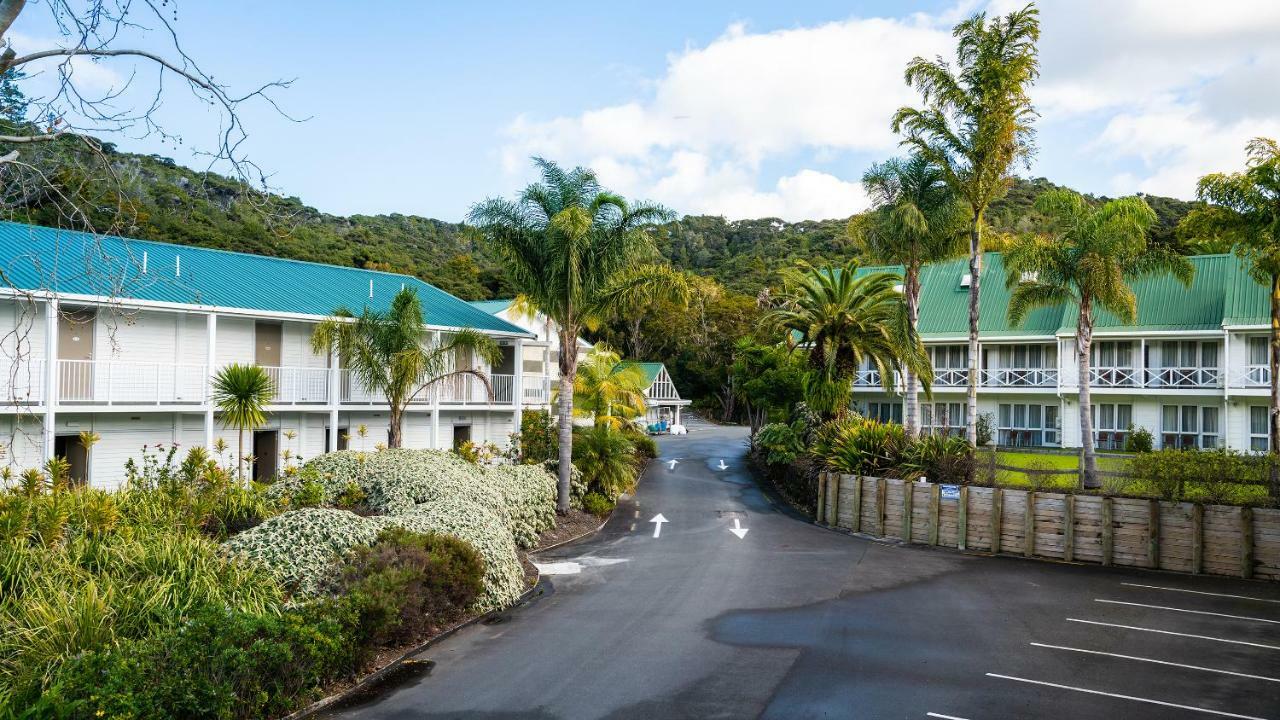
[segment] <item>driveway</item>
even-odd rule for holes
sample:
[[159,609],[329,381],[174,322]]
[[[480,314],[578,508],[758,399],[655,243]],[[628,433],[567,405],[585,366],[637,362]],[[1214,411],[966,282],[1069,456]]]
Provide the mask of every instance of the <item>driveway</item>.
[[431,672],[325,716],[349,718],[954,718],[1280,718],[1280,588],[1273,584],[965,555],[952,551],[884,544],[826,530],[774,505],[754,484],[745,465],[745,430],[702,425],[686,436],[661,439],[662,459],[649,466],[636,497],[622,505],[599,536],[534,558],[548,570],[545,595],[489,624],[470,627],[421,654],[434,663]]

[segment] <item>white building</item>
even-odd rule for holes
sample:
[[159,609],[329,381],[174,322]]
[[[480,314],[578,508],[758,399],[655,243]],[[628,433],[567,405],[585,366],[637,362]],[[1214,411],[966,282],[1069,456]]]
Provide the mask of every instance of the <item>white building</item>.
[[[1269,309],[1267,291],[1251,279],[1243,263],[1229,254],[1191,257],[1197,273],[1190,289],[1168,276],[1141,279],[1132,286],[1138,298],[1138,322],[1126,326],[1108,312],[1097,312],[1092,354],[1091,385],[1095,439],[1099,449],[1122,449],[1131,427],[1150,430],[1157,447],[1228,447],[1241,450],[1266,450],[1269,382],[1267,347]],[[1075,356],[1075,307],[1068,305],[1034,311],[1021,326],[1011,326],[1006,317],[1009,294],[1000,253],[985,254],[980,311],[979,413],[991,415],[996,444],[1007,446],[1079,447],[1079,378]],[[927,265],[922,274],[920,330],[934,365],[932,401],[921,396],[923,427],[961,433],[966,425],[968,301],[967,259]],[[878,372],[864,367],[854,383],[855,406],[872,417],[902,421],[902,395],[884,392]],[[860,271],[902,271],[897,267],[867,268]]]
[[646,384],[644,390],[646,410],[645,421],[650,424],[664,421],[670,424],[681,425],[681,410],[692,402],[681,398],[664,364],[660,362],[642,362],[624,361],[621,365],[633,365],[639,368],[644,376]]
[[[559,325],[540,312],[530,315],[513,308],[513,299],[496,299],[498,300],[470,301],[470,305],[531,333],[532,339],[524,341],[521,366],[525,376],[523,386],[523,401],[525,406],[531,409],[548,409],[553,391],[553,385],[558,381],[560,352]],[[579,362],[594,347],[591,343],[579,337],[576,342]]]
[[[536,334],[476,308],[416,278],[396,274],[57,230],[0,222],[0,266],[9,285],[0,291],[0,464],[19,469],[36,466],[55,455],[70,458],[74,477],[102,487],[114,487],[123,477],[123,464],[146,444],[214,445],[220,437],[235,452],[238,431],[223,427],[209,401],[211,376],[228,363],[253,363],[265,367],[276,385],[267,426],[250,434],[245,451],[254,455],[258,477],[273,475],[284,453],[305,459],[339,447],[372,449],[388,440],[386,401],[369,393],[331,356],[313,354],[309,341],[313,327],[338,307],[384,309],[402,287],[417,290],[434,341],[462,327],[474,328],[492,336],[502,348],[503,361],[489,368],[468,357],[456,357],[455,367],[475,367],[489,374],[493,392],[472,376],[459,377],[438,385],[411,402],[403,424],[405,447],[447,448],[466,440],[504,444],[520,422],[521,401],[546,397],[546,364],[516,366]],[[86,452],[79,437],[82,431],[96,432],[101,439]]]

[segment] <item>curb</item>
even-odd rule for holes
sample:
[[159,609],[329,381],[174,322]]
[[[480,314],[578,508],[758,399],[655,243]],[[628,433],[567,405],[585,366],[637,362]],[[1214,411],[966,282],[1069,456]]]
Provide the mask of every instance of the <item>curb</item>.
[[614,512],[612,509],[610,512],[598,526],[581,534],[561,541],[554,544],[531,551],[527,555],[535,555],[550,551],[592,536],[600,532],[608,523],[613,517]]
[[302,720],[354,696],[374,685],[402,667],[409,659],[462,630],[501,614],[518,608],[544,592],[539,574],[532,587],[527,590],[508,607],[492,610],[457,624],[405,652],[385,666],[361,678],[352,686],[340,692],[321,699],[279,720]]

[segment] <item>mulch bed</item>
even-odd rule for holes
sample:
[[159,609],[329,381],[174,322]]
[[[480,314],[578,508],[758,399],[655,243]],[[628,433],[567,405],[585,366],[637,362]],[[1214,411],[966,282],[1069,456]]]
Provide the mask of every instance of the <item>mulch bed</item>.
[[557,523],[556,527],[540,536],[538,544],[531,552],[535,552],[539,550],[565,542],[596,530],[604,520],[595,515],[579,510],[571,509],[568,514],[557,517]]

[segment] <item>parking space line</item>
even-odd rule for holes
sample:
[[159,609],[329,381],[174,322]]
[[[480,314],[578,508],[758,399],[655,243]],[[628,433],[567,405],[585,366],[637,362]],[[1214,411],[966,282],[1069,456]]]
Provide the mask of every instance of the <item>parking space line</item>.
[[1242,720],[1268,720],[1264,718],[1181,704],[1084,688],[1049,682],[991,673],[985,673],[990,677],[1044,686],[1101,696],[1123,699],[1179,709],[1195,711],[1225,717],[1236,718]]
[[1280,678],[1256,675],[1221,669],[1185,664],[1162,660],[1107,652],[1102,651],[1032,642],[1029,644],[1036,647],[1061,650],[1098,655],[1183,668],[1223,674],[1264,681],[1280,682]]
[[927,717],[936,718],[943,720],[967,720],[967,719],[954,716],[941,714],[932,712],[929,712],[925,714]]
[[1237,640],[1157,629],[1072,618],[1066,618],[1067,621],[1081,623],[1162,634],[1206,640],[1255,647],[1272,650],[1280,650],[1280,646]]
[[1280,620],[1252,617],[1206,611],[1179,608],[1131,602],[1095,598],[1095,602],[1146,608],[1201,615],[1212,616],[1241,620],[1274,624],[1280,624]]
[[1280,604],[1280,599],[1273,599],[1231,594],[1202,591],[1171,587],[1157,586],[1134,583],[1122,582],[1121,585],[1130,587],[1170,591],[1235,599],[1269,603]]

